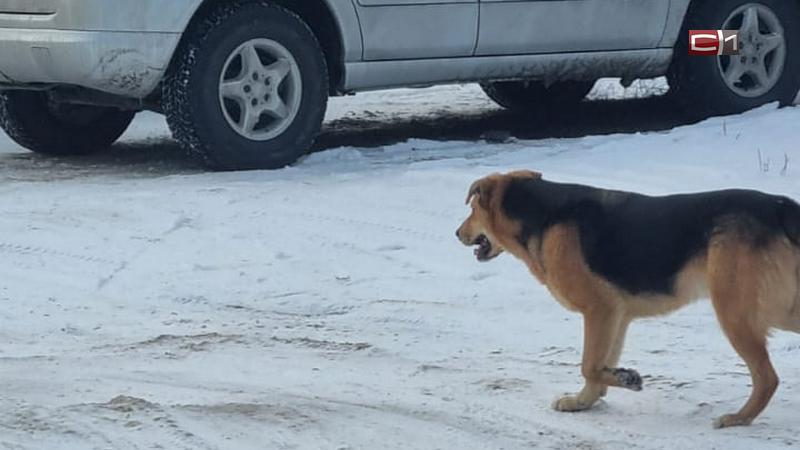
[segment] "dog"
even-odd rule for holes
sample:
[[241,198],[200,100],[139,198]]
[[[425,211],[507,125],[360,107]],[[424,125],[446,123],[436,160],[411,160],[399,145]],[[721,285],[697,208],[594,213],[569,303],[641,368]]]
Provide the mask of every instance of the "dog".
[[455,233],[464,246],[476,246],[474,253],[479,261],[489,261],[506,251],[525,263],[532,275],[566,308],[584,316],[584,342],[581,371],[586,383],[579,393],[562,397],[552,404],[557,411],[579,411],[591,408],[612,387],[641,391],[643,378],[634,370],[617,367],[628,326],[634,319],[667,314],[697,299],[710,298],[722,329],[752,375],[752,392],[740,411],[716,418],[714,428],[748,425],[765,409],[779,383],[767,350],[767,338],[771,328],[800,332],[800,205],[791,199],[750,190],[730,190],[654,197],[635,193],[546,181],[539,172],[518,171],[505,174],[492,174],[473,183],[466,198],[472,212]]

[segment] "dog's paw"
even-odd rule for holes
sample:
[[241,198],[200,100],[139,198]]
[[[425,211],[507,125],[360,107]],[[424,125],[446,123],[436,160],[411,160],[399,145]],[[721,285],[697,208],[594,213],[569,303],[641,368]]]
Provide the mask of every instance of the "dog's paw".
[[613,369],[612,374],[618,381],[621,387],[635,391],[642,391],[642,378],[637,371],[630,369],[616,368],[618,369]]
[[582,411],[587,409],[591,406],[584,403],[579,400],[578,396],[570,395],[566,395],[558,399],[553,402],[552,406],[554,410],[562,412],[573,412]]
[[742,417],[736,414],[726,414],[714,420],[713,425],[714,429],[718,429],[739,426],[746,426],[751,424],[751,420]]

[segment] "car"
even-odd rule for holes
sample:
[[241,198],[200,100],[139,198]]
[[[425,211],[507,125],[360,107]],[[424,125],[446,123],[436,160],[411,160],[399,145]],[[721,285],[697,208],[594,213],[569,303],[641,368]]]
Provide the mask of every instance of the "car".
[[[21,146],[44,154],[69,155],[103,151],[120,137],[139,110],[163,112],[173,135],[184,148],[214,169],[272,169],[291,164],[310,149],[321,128],[329,98],[369,90],[477,81],[499,105],[518,111],[569,107],[581,101],[600,77],[620,77],[623,83],[667,75],[673,96],[690,112],[703,115],[740,112],[769,102],[791,103],[800,88],[800,0],[581,0],[577,1],[481,0],[0,0],[0,126]],[[739,30],[739,55],[689,56],[689,30]]]

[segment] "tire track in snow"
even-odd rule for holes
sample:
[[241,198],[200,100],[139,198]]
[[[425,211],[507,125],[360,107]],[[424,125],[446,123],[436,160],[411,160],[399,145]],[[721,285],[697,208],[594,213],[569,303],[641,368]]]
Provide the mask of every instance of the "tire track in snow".
[[[34,408],[24,404],[18,405],[12,410],[0,417],[0,429],[4,428],[8,430],[4,437],[14,439],[15,434],[19,436],[20,442],[25,442],[30,445],[32,436],[36,436],[37,440],[41,443],[57,441],[63,443],[69,442],[81,445],[81,448],[102,449],[120,448],[120,444],[128,444],[123,448],[135,448],[130,441],[111,437],[94,424],[90,424],[84,412],[75,414],[70,407],[55,409]],[[37,448],[19,444],[19,447],[7,447],[23,449]],[[5,445],[7,441],[0,441],[0,444]],[[15,445],[12,440],[11,445]]]
[[116,266],[122,262],[105,258],[77,253],[70,252],[39,246],[27,245],[4,242],[0,242],[0,253],[37,256],[48,256],[87,262],[91,263]]
[[182,213],[174,222],[170,228],[161,233],[161,237],[152,241],[147,245],[142,246],[137,252],[124,261],[116,263],[114,269],[106,276],[101,278],[97,284],[97,291],[100,291],[113,281],[118,275],[126,270],[133,263],[144,255],[148,253],[151,249],[159,244],[163,244],[164,240],[171,235],[185,228],[193,228],[195,225],[195,219]]
[[[102,436],[109,440],[112,445],[106,448],[161,448],[175,450],[211,450],[215,448],[179,423],[181,419],[171,412],[171,408],[139,398],[121,395],[105,403],[89,403],[70,406],[67,410],[77,424],[81,424],[87,430],[97,436]],[[120,446],[120,429],[124,429],[131,433],[143,433],[148,436],[144,439],[138,438],[134,441],[125,439],[126,446]],[[93,425],[98,422],[102,423],[106,426]],[[113,435],[113,441],[107,437]]]

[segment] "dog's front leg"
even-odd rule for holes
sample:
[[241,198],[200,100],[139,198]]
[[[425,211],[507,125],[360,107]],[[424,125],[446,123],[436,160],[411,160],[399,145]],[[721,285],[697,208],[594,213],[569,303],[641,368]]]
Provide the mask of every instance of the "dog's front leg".
[[584,345],[582,363],[582,374],[585,379],[585,386],[578,394],[565,396],[555,401],[552,407],[559,411],[578,411],[590,409],[604,393],[608,386],[622,387],[636,391],[642,390],[642,379],[635,370],[607,367],[606,363],[614,349],[620,329],[627,324],[622,314],[613,310],[598,307],[584,313]]

